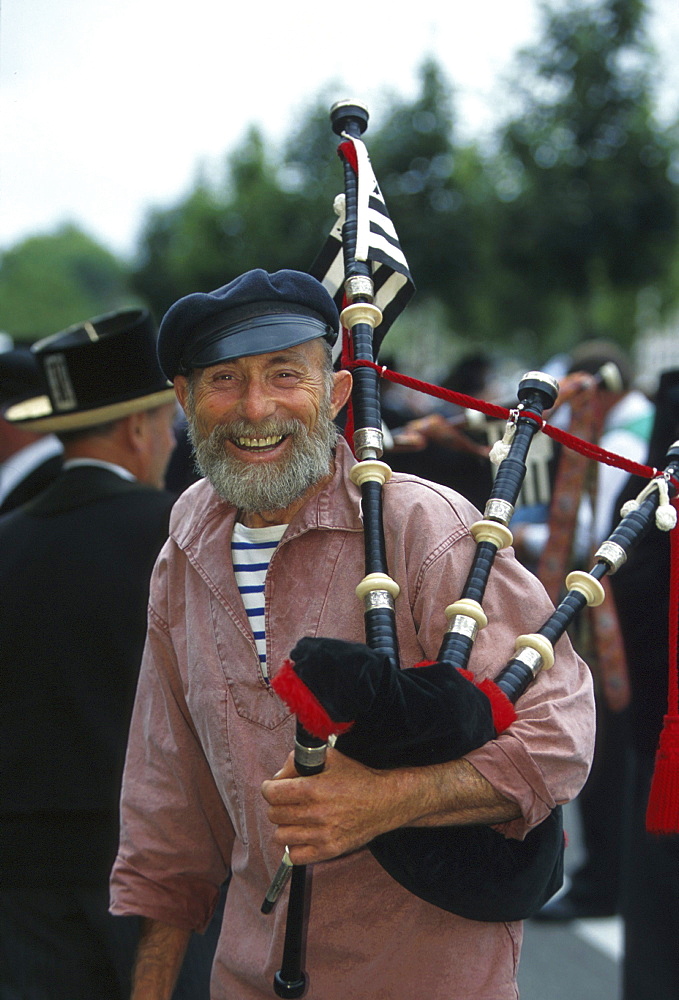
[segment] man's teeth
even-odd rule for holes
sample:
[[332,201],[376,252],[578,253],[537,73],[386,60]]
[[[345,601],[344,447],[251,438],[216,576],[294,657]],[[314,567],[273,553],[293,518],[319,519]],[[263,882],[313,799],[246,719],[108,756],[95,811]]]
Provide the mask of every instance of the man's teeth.
[[283,440],[284,435],[279,435],[277,436],[256,438],[242,437],[236,439],[236,442],[239,446],[249,448],[263,448],[275,446]]

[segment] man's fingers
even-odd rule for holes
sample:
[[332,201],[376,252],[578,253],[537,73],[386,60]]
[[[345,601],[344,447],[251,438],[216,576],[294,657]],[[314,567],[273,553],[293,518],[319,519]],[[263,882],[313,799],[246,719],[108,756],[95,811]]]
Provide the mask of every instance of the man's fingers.
[[261,788],[263,796],[269,805],[273,807],[285,805],[298,806],[312,800],[312,790],[304,784],[310,779],[297,777],[285,778],[276,776],[274,779],[263,781]]
[[347,848],[343,841],[322,827],[315,827],[307,828],[294,825],[288,826],[283,825],[276,828],[273,840],[282,847],[287,848],[291,861],[295,864],[309,864],[333,858],[345,852]]

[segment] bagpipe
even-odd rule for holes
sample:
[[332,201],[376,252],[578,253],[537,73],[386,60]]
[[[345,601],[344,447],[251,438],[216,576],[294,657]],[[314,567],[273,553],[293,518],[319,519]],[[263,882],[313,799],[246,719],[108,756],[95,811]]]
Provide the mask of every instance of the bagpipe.
[[[566,581],[568,593],[540,629],[517,639],[515,654],[495,680],[477,683],[467,667],[477,634],[488,623],[481,604],[497,552],[513,543],[509,525],[525,474],[527,451],[536,432],[544,425],[542,413],[554,406],[560,386],[550,375],[530,371],[519,381],[518,402],[508,418],[505,458],[500,462],[483,518],[470,527],[477,546],[461,597],[445,609],[448,624],[436,661],[400,668],[395,610],[400,587],[388,572],[381,499],[392,470],[382,459],[379,370],[375,359],[386,316],[377,303],[386,268],[399,277],[401,294],[411,278],[396,252],[398,244],[360,137],[368,125],[368,112],[359,102],[340,102],[331,109],[332,129],[341,139],[338,150],[344,165],[345,201],[341,240],[344,262],[342,326],[350,335],[349,346],[354,382],[350,430],[357,462],[350,476],[361,492],[366,574],[355,590],[364,607],[365,644],[327,638],[301,638],[271,684],[297,718],[294,762],[301,775],[321,772],[327,743],[359,763],[378,769],[432,765],[458,759],[501,734],[516,719],[515,703],[542,671],[554,664],[554,646],[583,607],[603,601],[601,579],[624,563],[628,551],[650,529],[661,498],[661,489],[650,490],[598,549],[592,570],[571,572]],[[425,901],[466,918],[483,921],[513,921],[532,915],[562,885],[564,841],[561,807],[557,807],[521,841],[486,825],[400,828],[376,837],[368,846],[378,863],[400,884]],[[273,984],[277,996],[301,996],[306,986],[302,967],[305,867],[292,865],[287,852],[261,907],[269,913],[292,872],[283,962]],[[660,477],[667,493],[677,493],[679,441],[668,452],[667,467]],[[370,227],[378,233],[377,248],[368,248]]]

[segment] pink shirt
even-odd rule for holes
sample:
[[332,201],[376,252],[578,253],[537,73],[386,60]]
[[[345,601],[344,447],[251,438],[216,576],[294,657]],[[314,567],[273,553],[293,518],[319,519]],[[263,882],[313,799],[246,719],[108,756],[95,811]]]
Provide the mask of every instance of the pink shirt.
[[[279,769],[293,746],[294,720],[263,679],[254,640],[233,574],[229,547],[235,514],[203,480],[188,490],[174,506],[169,540],[159,558],[152,580],[147,644],[132,723],[122,797],[121,845],[112,876],[112,912],[141,914],[184,928],[203,929],[209,921],[222,880],[233,871],[210,990],[213,1000],[262,1000],[273,996],[272,980],[282,958],[286,896],[269,916],[260,914],[261,902],[280,860],[259,786]],[[308,1000],[376,999],[407,995],[437,1000],[515,1000],[522,925],[467,921],[418,899],[392,880],[366,850],[315,866],[305,968],[309,977]],[[334,480],[298,513],[273,556],[266,582],[267,661],[273,673],[302,635],[335,636],[363,642],[363,610],[353,591],[364,571],[360,494],[346,476],[354,460],[345,443],[339,442]],[[594,730],[593,696],[589,671],[564,638],[558,642],[556,662],[518,702],[518,720],[500,737],[468,755],[468,760],[498,789],[519,804],[523,818],[505,826],[506,835],[521,837],[557,803],[569,801],[583,785],[591,760]],[[460,596],[475,546],[468,529],[479,513],[455,492],[396,473],[383,490],[389,571],[402,588],[396,604],[401,657],[405,666],[436,657],[446,625],[444,608]],[[507,551],[499,552],[483,606],[490,621],[475,643],[470,667],[478,676],[495,676],[513,654],[515,636],[539,628],[552,610],[541,586]]]

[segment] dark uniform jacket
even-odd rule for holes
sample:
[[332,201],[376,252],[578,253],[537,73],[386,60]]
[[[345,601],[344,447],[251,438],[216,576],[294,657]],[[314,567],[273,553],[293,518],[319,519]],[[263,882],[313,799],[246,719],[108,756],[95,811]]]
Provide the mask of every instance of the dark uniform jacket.
[[40,493],[54,480],[61,470],[62,460],[61,455],[54,455],[37,466],[11,490],[0,504],[0,516],[20,506]]
[[118,798],[129,720],[144,641],[149,578],[157,555],[167,535],[170,510],[174,499],[171,494],[129,481],[105,468],[81,466],[66,470],[38,497],[0,519],[0,883],[7,887],[74,884],[105,886],[116,848],[118,829]]

